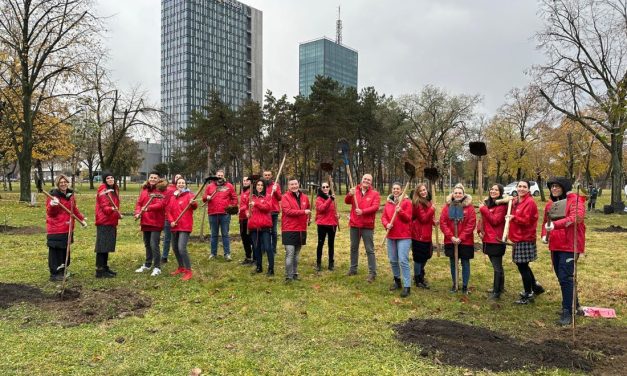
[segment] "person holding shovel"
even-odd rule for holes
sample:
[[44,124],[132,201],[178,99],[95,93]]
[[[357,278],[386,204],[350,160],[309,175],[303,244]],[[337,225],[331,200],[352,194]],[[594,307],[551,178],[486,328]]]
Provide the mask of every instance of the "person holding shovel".
[[275,254],[272,248],[271,241],[273,221],[272,220],[272,196],[267,193],[267,183],[263,180],[258,180],[254,182],[252,194],[246,201],[248,206],[246,210],[248,231],[252,244],[256,269],[254,273],[263,273],[263,254],[265,253],[268,259],[268,265],[267,276],[274,276],[274,258]]
[[237,194],[232,184],[226,181],[225,177],[224,170],[217,170],[216,175],[219,179],[214,181],[206,187],[204,194],[203,200],[207,205],[207,210],[211,232],[210,249],[210,253],[209,260],[217,258],[218,242],[218,236],[221,234],[224,256],[225,261],[232,261],[230,249],[230,240],[229,231],[231,215],[227,213],[227,207],[237,206]]
[[[560,285],[562,296],[562,310],[558,324],[564,326],[570,326],[572,322],[574,287],[574,272],[576,259],[585,249],[585,234],[586,228],[584,222],[586,212],[585,197],[580,196],[572,191],[572,184],[567,178],[559,177],[548,180],[547,185],[550,190],[550,201],[546,204],[542,230],[542,241],[548,243],[548,247],[551,252],[551,257],[553,268]],[[558,206],[558,202],[565,200],[564,212],[552,216],[552,208]],[[576,301],[574,305],[577,309],[580,305]]]
[[411,201],[404,193],[400,183],[396,182],[392,184],[392,194],[388,196],[381,219],[383,225],[387,232],[386,237],[388,256],[394,279],[394,283],[390,290],[397,290],[402,288],[400,296],[405,297],[409,296],[411,283],[411,275],[409,263],[409,252],[411,245],[411,233],[412,205]]
[[508,236],[510,240],[514,243],[512,257],[517,266],[523,282],[524,291],[519,294],[520,298],[514,302],[517,304],[527,304],[533,301],[536,296],[545,292],[544,288],[537,282],[531,269],[529,263],[537,259],[536,233],[537,229],[537,222],[539,216],[537,206],[532,196],[529,191],[530,186],[530,182],[526,180],[520,180],[517,185],[517,190],[518,196],[513,200],[512,213],[509,217],[510,225]]
[[329,182],[323,182],[318,191],[315,204],[316,210],[316,219],[318,239],[316,258],[316,267],[317,271],[321,271],[322,256],[325,239],[328,237],[328,270],[334,270],[334,244],[335,236],[338,224],[339,215],[334,204],[335,195],[330,193],[330,186]]
[[145,263],[134,271],[138,273],[142,273],[153,268],[151,276],[157,276],[161,274],[161,256],[159,248],[160,239],[160,235],[165,223],[165,192],[167,188],[167,181],[160,178],[159,173],[154,171],[149,174],[148,179],[143,186],[136,204],[134,216],[136,220],[140,220],[146,254]]
[[412,254],[414,270],[414,280],[416,286],[425,289],[430,289],[425,279],[425,266],[428,260],[432,257],[433,251],[432,235],[434,226],[438,224],[435,221],[435,209],[432,204],[431,196],[425,184],[419,183],[413,193],[412,204],[413,204],[411,230],[412,234]]
[[[69,186],[69,178],[61,173],[55,180],[55,188],[51,190],[46,201],[46,219],[48,255],[48,263],[50,274],[50,281],[63,281],[66,267],[69,267],[70,261],[70,257],[68,253],[68,242],[73,243],[73,235],[74,221],[77,217],[82,226],[86,226],[86,222],[76,203],[74,192]],[[66,209],[61,209],[62,205]]]
[[96,196],[95,221],[96,229],[96,242],[95,246],[96,260],[96,278],[110,278],[114,277],[118,274],[109,268],[108,263],[108,259],[109,253],[115,252],[118,221],[122,216],[119,210],[120,205],[119,188],[112,173],[108,172],[102,172],[102,183],[98,189]]
[[[169,254],[172,237],[171,227],[166,215],[163,231],[163,247],[161,259],[161,264],[167,263]],[[166,207],[173,194],[177,189],[177,182],[179,178],[182,178],[182,175],[176,174],[172,180],[168,185],[165,193]]]
[[311,213],[308,197],[299,188],[299,181],[295,178],[288,179],[288,191],[282,196],[281,203],[282,212],[281,225],[281,239],[286,251],[285,260],[285,272],[286,282],[290,282],[299,279],[298,274],[298,264],[301,247],[306,244],[308,215]]
[[507,213],[507,202],[499,202],[503,199],[504,187],[500,184],[494,184],[489,190],[489,196],[486,200],[481,202],[479,206],[481,216],[480,225],[477,226],[477,231],[483,243],[483,252],[488,255],[493,268],[493,286],[491,294],[489,298],[492,300],[498,300],[504,290],[504,278],[503,259],[506,249],[506,244],[502,240],[505,224],[505,217]]
[[[458,289],[458,266],[455,258],[461,259],[462,271],[462,293],[466,295],[469,293],[468,286],[470,275],[470,260],[474,258],[474,233],[476,222],[476,216],[472,202],[472,196],[465,194],[464,185],[459,183],[455,185],[452,193],[447,197],[446,204],[442,210],[440,218],[440,227],[444,236],[444,246],[445,254],[450,260],[450,268],[453,281],[453,286],[449,292],[456,293]],[[452,207],[457,209],[461,215],[454,217],[450,214]]]
[[187,250],[187,246],[190,235],[193,229],[193,211],[197,209],[198,205],[192,192],[187,187],[185,179],[181,177],[176,180],[176,189],[168,201],[166,209],[166,216],[171,228],[172,236],[172,247],[178,264],[178,268],[170,274],[174,276],[182,274],[181,280],[186,281],[191,279],[193,275],[191,267],[191,261]]

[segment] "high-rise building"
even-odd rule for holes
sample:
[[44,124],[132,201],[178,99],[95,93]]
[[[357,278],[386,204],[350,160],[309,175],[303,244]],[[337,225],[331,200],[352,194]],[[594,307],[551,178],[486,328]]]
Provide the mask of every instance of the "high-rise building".
[[310,95],[311,91],[311,87],[314,83],[317,75],[329,77],[337,81],[345,87],[353,87],[357,88],[358,80],[358,52],[351,48],[331,40],[326,37],[299,44],[299,94],[306,97]]
[[247,100],[262,102],[262,12],[237,1],[232,0],[161,0],[161,107],[164,114],[162,123],[163,131],[163,162],[169,161],[172,154],[183,145],[178,138],[179,131],[187,127],[193,110],[201,111],[201,106],[207,104],[208,93],[213,90],[218,91],[223,101],[235,110]]

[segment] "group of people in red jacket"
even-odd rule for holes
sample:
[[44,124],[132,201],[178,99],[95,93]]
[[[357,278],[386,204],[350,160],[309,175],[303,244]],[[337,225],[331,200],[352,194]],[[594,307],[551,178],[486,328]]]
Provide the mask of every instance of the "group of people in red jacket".
[[[520,273],[524,289],[516,303],[528,304],[545,290],[536,280],[529,263],[537,259],[536,233],[539,216],[537,206],[529,191],[530,183],[525,180],[518,182],[516,197],[504,196],[503,186],[495,183],[490,189],[487,199],[479,203],[479,222],[470,195],[466,194],[463,185],[457,184],[443,206],[438,221],[431,196],[425,184],[420,184],[406,197],[400,183],[394,183],[384,206],[381,221],[386,232],[387,252],[394,280],[391,290],[401,290],[401,298],[410,295],[411,277],[409,254],[411,248],[415,286],[426,289],[430,288],[425,279],[425,266],[433,253],[432,229],[439,226],[444,236],[444,253],[449,257],[453,286],[450,292],[457,292],[457,271],[456,258],[461,261],[462,293],[469,294],[470,262],[475,253],[474,232],[482,239],[482,250],[490,259],[494,272],[490,299],[499,299],[504,291],[503,257],[506,250],[504,231],[509,221],[507,237],[513,246],[512,258]],[[225,180],[223,171],[218,171],[216,178],[205,190],[202,199],[206,204],[212,226],[211,259],[217,256],[218,231],[222,232],[225,259],[230,261],[230,240],[228,236],[229,211],[236,205],[245,253],[244,263],[255,266],[253,273],[263,273],[263,253],[268,259],[267,275],[274,275],[274,258],[276,251],[276,219],[280,206],[282,240],[285,250],[285,281],[299,280],[298,265],[300,252],[307,239],[307,226],[311,222],[312,206],[296,178],[288,178],[288,191],[283,194],[268,170],[260,180],[243,179],[239,202],[233,186]],[[171,235],[171,240],[178,267],[171,275],[181,275],[183,280],[190,280],[193,274],[187,246],[193,227],[193,211],[199,207],[194,195],[188,188],[184,178],[177,174],[170,185],[153,171],[143,186],[135,207],[134,218],[140,221],[146,253],[145,261],[135,272],[151,271],[151,276],[159,276],[163,258],[159,249],[160,235],[167,222]],[[585,197],[572,192],[572,183],[563,177],[548,180],[550,199],[545,208],[541,237],[551,252],[551,260],[562,291],[562,310],[559,323],[568,326],[578,308],[573,279],[576,257],[585,250]],[[63,280],[70,259],[66,249],[72,237],[75,219],[86,227],[86,221],[78,208],[67,177],[59,175],[46,203],[50,280]],[[360,241],[364,242],[368,263],[368,283],[376,279],[376,260],[373,239],[376,215],[380,204],[380,195],[372,186],[372,175],[364,174],[359,185],[350,189],[344,202],[351,206],[349,219],[350,247],[349,277],[357,274]],[[113,278],[117,273],[108,267],[108,254],[115,251],[118,220],[122,218],[118,187],[112,174],[103,172],[103,181],[97,192],[96,209],[96,278]],[[328,270],[334,270],[334,241],[339,222],[337,204],[329,183],[325,181],[318,190],[315,201],[317,231],[318,235],[316,269],[321,271],[324,242],[328,242]]]

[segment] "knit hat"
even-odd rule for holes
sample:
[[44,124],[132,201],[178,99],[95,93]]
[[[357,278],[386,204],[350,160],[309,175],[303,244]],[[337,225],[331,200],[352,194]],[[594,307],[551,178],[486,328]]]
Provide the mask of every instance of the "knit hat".
[[106,172],[102,172],[101,177],[102,175],[102,181],[105,182],[107,178],[107,177],[112,176],[114,176],[113,173],[112,173],[108,171],[104,171]]
[[547,186],[550,190],[551,186],[551,185],[555,184],[559,185],[562,189],[564,194],[571,191],[572,189],[572,184],[570,180],[568,178],[564,177],[556,177],[549,179],[547,182]]

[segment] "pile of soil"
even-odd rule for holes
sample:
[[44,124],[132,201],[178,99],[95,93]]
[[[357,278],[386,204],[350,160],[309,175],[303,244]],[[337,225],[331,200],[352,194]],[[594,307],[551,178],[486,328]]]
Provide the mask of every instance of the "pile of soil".
[[26,285],[0,283],[0,309],[6,309],[16,303],[21,302],[29,303],[51,313],[55,320],[65,325],[99,322],[107,320],[143,314],[152,304],[151,299],[125,288],[83,290],[80,288],[66,289],[64,293],[47,294],[35,287]]
[[45,233],[46,231],[43,227],[31,226],[17,227],[5,225],[0,225],[0,233],[11,234],[24,235],[28,235]]
[[627,232],[627,228],[622,227],[619,225],[611,225],[606,228],[602,228],[596,229],[596,231],[601,232]]
[[567,328],[550,330],[543,332],[533,329],[533,336],[536,341],[522,341],[503,333],[499,333],[488,329],[440,319],[416,320],[411,319],[395,326],[398,339],[406,343],[419,345],[421,356],[432,358],[436,363],[457,366],[477,370],[502,371],[514,371],[519,370],[532,371],[542,368],[558,368],[577,371],[589,372],[593,371],[612,374],[624,374],[627,369],[627,328],[592,326],[578,327],[576,347],[573,347],[571,330]]

